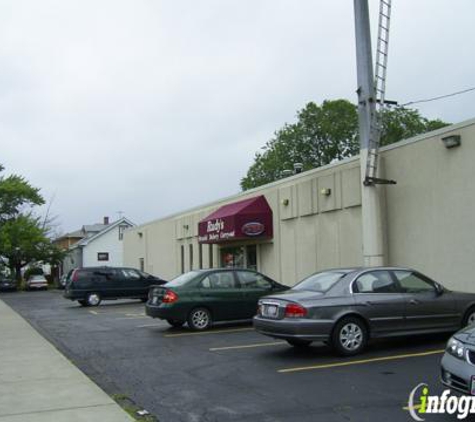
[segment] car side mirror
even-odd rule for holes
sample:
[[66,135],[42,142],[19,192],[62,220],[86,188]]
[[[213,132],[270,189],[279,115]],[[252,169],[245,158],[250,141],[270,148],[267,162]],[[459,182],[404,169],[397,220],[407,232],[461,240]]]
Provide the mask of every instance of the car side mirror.
[[444,288],[440,285],[437,283],[435,283],[435,285],[436,295],[439,296],[443,295],[444,291]]

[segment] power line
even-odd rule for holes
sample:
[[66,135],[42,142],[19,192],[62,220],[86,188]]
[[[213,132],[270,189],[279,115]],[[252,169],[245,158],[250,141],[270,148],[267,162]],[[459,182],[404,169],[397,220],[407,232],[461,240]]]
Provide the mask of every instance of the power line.
[[424,99],[410,102],[400,105],[400,107],[404,107],[410,105],[421,103],[430,102],[458,95],[466,93],[475,90],[475,86],[464,90],[455,92],[450,94],[443,95],[427,99]]

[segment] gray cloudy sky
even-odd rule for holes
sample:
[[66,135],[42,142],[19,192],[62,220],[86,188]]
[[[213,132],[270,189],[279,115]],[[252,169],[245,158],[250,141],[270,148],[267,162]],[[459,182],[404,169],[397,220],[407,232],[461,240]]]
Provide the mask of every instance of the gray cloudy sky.
[[[137,224],[239,192],[239,182],[251,163],[255,152],[286,122],[293,122],[297,110],[310,101],[345,98],[356,101],[356,78],[353,1],[289,0],[4,0],[0,2],[0,160],[9,172],[23,175],[49,199],[54,196],[51,213],[58,215],[63,232],[102,220],[106,214],[115,220],[120,210]],[[475,86],[475,58],[473,54],[475,5],[474,0],[393,0],[387,97],[403,103],[449,93]],[[423,115],[455,123],[475,117],[475,91],[463,95],[417,106]],[[375,26],[379,1],[369,0]]]

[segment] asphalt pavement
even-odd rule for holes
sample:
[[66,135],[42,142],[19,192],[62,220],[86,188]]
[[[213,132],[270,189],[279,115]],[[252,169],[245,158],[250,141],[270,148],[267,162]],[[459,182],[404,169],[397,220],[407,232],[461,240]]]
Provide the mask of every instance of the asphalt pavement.
[[0,422],[60,422],[129,422],[133,420],[124,410],[90,379],[79,370],[27,322],[0,299]]
[[[421,383],[428,383],[431,394],[439,394],[443,389],[439,379],[440,361],[449,335],[421,336],[371,342],[364,354],[349,358],[337,357],[330,348],[320,343],[304,349],[290,347],[287,343],[262,336],[249,324],[223,324],[204,332],[194,332],[185,328],[171,328],[167,323],[146,317],[141,301],[105,301],[100,306],[85,308],[63,298],[60,291],[22,292],[2,295],[3,300],[17,312],[111,397],[128,398],[138,409],[145,409],[160,422],[349,422],[366,422],[376,420],[388,422],[413,421],[407,409],[410,392]],[[427,415],[426,422],[457,420],[454,415]],[[50,386],[48,390],[55,395],[58,387]]]

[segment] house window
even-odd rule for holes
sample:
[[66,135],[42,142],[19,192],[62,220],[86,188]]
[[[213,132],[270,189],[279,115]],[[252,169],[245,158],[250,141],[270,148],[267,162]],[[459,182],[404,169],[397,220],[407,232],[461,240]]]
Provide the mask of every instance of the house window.
[[139,261],[139,267],[141,271],[145,271],[144,258],[140,258]]
[[100,261],[109,261],[109,253],[107,252],[98,252],[97,256],[97,260]]
[[123,240],[124,232],[128,227],[127,225],[119,225],[118,230],[119,228],[119,240]]
[[190,271],[193,270],[193,245],[191,244],[189,244],[189,267]]

